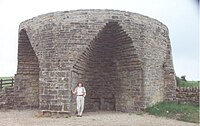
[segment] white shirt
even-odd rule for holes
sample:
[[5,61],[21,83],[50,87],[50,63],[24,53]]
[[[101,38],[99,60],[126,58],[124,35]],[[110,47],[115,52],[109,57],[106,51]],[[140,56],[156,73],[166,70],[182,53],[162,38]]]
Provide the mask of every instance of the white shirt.
[[76,90],[76,95],[84,95],[82,94],[86,93],[86,91],[84,87],[77,87]]

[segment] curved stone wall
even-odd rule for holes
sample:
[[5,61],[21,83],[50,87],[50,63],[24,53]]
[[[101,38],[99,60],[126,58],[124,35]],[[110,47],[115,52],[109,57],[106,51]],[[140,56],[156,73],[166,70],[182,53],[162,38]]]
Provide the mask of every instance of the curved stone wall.
[[[86,100],[86,110],[105,110],[130,111],[141,110],[158,102],[164,100],[173,100],[175,96],[175,77],[172,59],[170,42],[167,27],[157,20],[138,14],[129,12],[113,10],[77,10],[71,11],[57,12],[41,15],[25,21],[20,24],[19,33],[25,32],[29,41],[19,39],[19,48],[22,43],[26,43],[30,42],[31,47],[34,53],[24,53],[26,49],[19,49],[18,54],[18,70],[16,76],[16,90],[23,90],[23,92],[36,92],[31,95],[23,94],[25,98],[23,103],[30,107],[33,104],[39,104],[39,109],[53,111],[69,111],[71,112],[75,110],[75,100],[71,93],[70,89],[75,87],[76,83],[80,81],[84,83],[88,94]],[[34,54],[35,58],[29,60],[26,56],[32,56]],[[36,100],[31,101],[27,99],[32,97]],[[28,80],[23,85],[23,78]],[[24,69],[27,63],[29,69]],[[28,62],[24,62],[23,59],[27,59]],[[28,70],[28,75],[26,72]]]

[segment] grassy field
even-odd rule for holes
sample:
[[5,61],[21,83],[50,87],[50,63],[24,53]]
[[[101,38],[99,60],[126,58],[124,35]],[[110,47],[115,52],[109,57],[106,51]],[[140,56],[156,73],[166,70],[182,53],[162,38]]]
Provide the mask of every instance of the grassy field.
[[199,123],[199,107],[198,105],[190,104],[179,104],[175,102],[162,102],[160,103],[159,103],[153,106],[146,109],[146,112],[150,114],[151,115],[159,116],[164,117],[166,117],[183,121],[191,122],[195,123]]
[[12,79],[14,77],[0,77],[0,79]]
[[178,77],[176,77],[176,81],[178,86],[183,87],[199,87],[199,83],[200,84],[198,81],[185,81]]
[[199,87],[199,83],[200,84],[198,81],[186,81],[189,82],[184,85],[184,86],[188,87],[186,86],[191,87],[189,86],[194,87]]

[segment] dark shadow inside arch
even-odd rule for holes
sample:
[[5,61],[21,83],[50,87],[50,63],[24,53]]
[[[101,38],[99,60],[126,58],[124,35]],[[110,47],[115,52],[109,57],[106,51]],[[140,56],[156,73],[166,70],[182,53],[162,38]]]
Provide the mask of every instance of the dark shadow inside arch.
[[38,108],[39,102],[39,64],[38,59],[33,48],[31,44],[28,36],[25,30],[23,29],[19,32],[18,43],[18,60],[17,73],[15,77],[15,88],[20,94],[19,99],[21,99],[17,101],[15,105],[16,107],[31,108]]
[[[90,44],[79,58],[76,63],[73,67],[73,73],[72,78],[74,78],[78,81],[81,81],[86,84],[85,86],[87,91],[87,95],[85,103],[85,110],[91,111],[102,110],[130,111],[133,111],[143,106],[143,103],[141,102],[143,89],[142,84],[142,71],[141,64],[136,53],[132,40],[117,22],[108,22],[102,30],[98,34],[90,43]],[[75,103],[75,100],[72,102]]]

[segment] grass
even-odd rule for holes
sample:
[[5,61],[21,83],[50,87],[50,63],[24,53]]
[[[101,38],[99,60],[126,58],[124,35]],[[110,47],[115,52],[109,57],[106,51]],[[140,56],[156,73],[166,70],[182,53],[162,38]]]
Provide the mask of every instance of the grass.
[[199,107],[198,105],[190,104],[179,104],[175,102],[161,102],[159,103],[158,103],[153,106],[146,109],[146,113],[147,112],[151,115],[153,115],[158,116],[171,118],[176,119],[182,121],[197,123],[199,123]]
[[0,77],[0,79],[12,79],[14,77]]
[[185,81],[178,77],[176,77],[177,85],[177,86],[184,87],[199,87],[199,83],[200,84],[198,81]]
[[199,87],[199,85],[197,81],[185,81],[181,82],[182,83],[178,86],[183,87]]
[[198,81],[186,81],[189,83],[185,84],[186,88],[187,86],[190,87],[190,86],[193,87],[199,87],[199,83],[200,84]]

